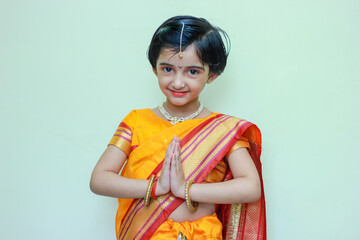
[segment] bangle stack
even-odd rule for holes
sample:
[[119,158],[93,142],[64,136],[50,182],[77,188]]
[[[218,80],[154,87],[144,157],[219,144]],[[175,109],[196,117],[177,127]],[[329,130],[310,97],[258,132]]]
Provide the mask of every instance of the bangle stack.
[[152,175],[149,180],[149,181],[145,195],[144,200],[144,206],[148,206],[150,202],[150,199],[153,186],[155,179],[155,175]]
[[197,210],[198,203],[196,202],[192,202],[190,196],[190,189],[191,185],[195,182],[192,180],[190,180],[186,182],[185,187],[185,198],[188,209],[193,212]]

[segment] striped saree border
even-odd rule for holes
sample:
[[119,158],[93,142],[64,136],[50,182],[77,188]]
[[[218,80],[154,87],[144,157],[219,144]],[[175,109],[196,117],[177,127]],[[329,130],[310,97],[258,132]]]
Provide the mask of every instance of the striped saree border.
[[[203,181],[207,175],[217,164],[224,156],[224,152],[226,152],[230,148],[229,144],[234,138],[242,127],[248,123],[246,120],[241,120],[232,118],[228,116],[220,120],[222,121],[218,123],[211,128],[206,129],[201,133],[205,136],[199,138],[195,141],[191,142],[192,146],[186,149],[185,154],[190,157],[183,159],[183,163],[184,169],[188,169],[185,172],[186,180],[193,180],[198,183]],[[212,139],[213,145],[211,151],[208,151],[208,144],[200,144],[206,139]],[[232,129],[225,134],[225,136],[221,134],[228,125],[235,125]],[[197,161],[197,165],[196,167],[193,163]],[[201,163],[197,160],[202,158]]]
[[127,155],[129,155],[131,150],[132,132],[130,128],[123,122],[121,122],[113,136],[108,145],[113,145],[119,148],[124,151]]
[[240,217],[242,208],[242,204],[232,204],[231,207],[229,219],[229,225],[227,229],[226,239],[229,240],[234,240],[238,239],[238,227],[240,223]]

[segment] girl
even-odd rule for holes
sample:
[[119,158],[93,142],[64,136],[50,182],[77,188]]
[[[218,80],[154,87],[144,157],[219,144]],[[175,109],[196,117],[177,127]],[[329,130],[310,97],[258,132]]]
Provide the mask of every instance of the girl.
[[261,149],[261,133],[255,125],[244,120],[213,112],[203,106],[199,101],[199,96],[205,86],[215,80],[224,71],[228,54],[223,39],[228,39],[225,32],[213,26],[205,19],[188,16],[176,16],[165,21],[156,31],[151,41],[148,51],[148,57],[166,100],[159,108],[135,110],[131,111],[120,124],[104,153],[99,160],[93,171],[90,183],[91,189],[94,193],[118,198],[119,206],[116,217],[116,239],[266,239],[264,194],[262,186],[260,157]]

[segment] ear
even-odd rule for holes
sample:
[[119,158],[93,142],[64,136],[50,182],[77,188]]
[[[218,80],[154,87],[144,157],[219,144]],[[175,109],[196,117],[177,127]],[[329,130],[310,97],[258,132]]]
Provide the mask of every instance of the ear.
[[211,74],[208,79],[206,83],[209,84],[215,80],[218,76],[218,74]]
[[157,72],[155,68],[152,68],[153,71],[156,76],[157,76]]

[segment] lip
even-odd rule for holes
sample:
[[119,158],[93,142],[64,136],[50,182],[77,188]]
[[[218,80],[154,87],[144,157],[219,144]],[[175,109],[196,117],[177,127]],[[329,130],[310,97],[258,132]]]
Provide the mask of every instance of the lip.
[[189,92],[187,91],[177,91],[171,90],[169,89],[171,93],[174,97],[183,97]]

